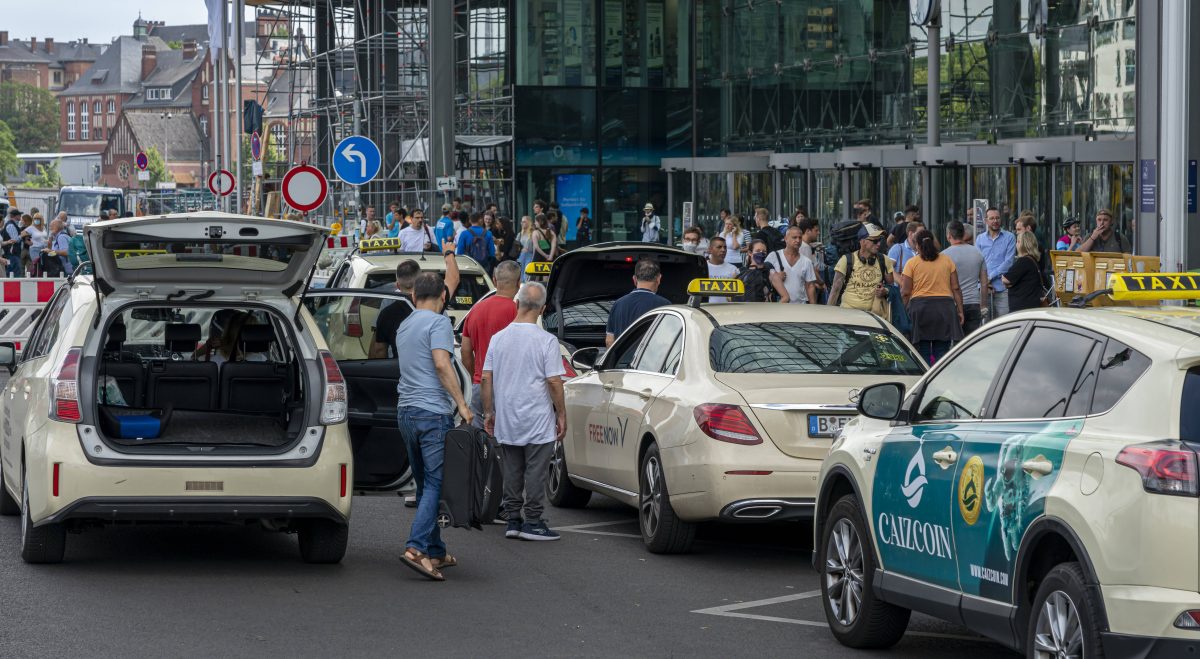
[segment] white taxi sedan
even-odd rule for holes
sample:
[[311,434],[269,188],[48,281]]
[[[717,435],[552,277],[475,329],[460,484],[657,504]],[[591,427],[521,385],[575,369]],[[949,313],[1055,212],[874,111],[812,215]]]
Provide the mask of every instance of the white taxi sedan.
[[[572,359],[577,370],[591,370],[565,383],[569,432],[553,460],[547,490],[553,506],[582,507],[596,491],[638,508],[642,537],[648,549],[658,554],[688,551],[698,522],[716,520],[732,522],[771,522],[812,517],[819,469],[841,427],[856,415],[853,399],[861,388],[884,381],[914,382],[927,368],[911,347],[889,324],[866,312],[816,305],[776,305],[757,303],[671,305],[651,311],[626,330],[593,367],[598,348],[580,349]],[[741,288],[737,280],[698,280],[688,289],[691,294],[720,287]]]

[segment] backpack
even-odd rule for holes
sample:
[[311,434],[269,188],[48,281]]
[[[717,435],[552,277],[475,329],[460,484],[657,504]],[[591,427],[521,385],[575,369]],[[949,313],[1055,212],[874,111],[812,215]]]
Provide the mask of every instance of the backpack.
[[[876,257],[881,272],[881,280],[887,289],[891,314],[891,318],[886,319],[903,335],[908,336],[912,329],[912,323],[902,299],[899,286],[895,284],[889,285],[885,282],[887,274],[886,267],[887,258],[881,254]],[[847,255],[847,265],[844,282],[848,285],[857,257],[853,255]]]
[[773,267],[768,263],[764,263],[764,267],[758,268],[745,267],[739,274],[737,278],[743,282],[745,291],[744,295],[736,299],[736,301],[753,302],[772,302],[776,296],[773,287],[770,283],[769,276]]
[[482,230],[478,233],[474,232],[474,227],[467,230],[471,236],[464,253],[469,256],[481,265],[485,265],[487,260],[487,252],[485,240],[486,230]]
[[767,244],[769,252],[775,252],[784,249],[785,245],[784,237],[777,227],[769,225],[760,229],[758,234]]
[[860,247],[858,237],[858,233],[862,225],[858,220],[845,220],[835,225],[830,236],[830,246],[824,250],[824,281],[829,285],[833,280],[836,266],[843,256],[856,252]]
[[500,446],[496,439],[483,430],[464,424],[448,431],[445,437],[444,470],[437,522],[440,527],[480,528],[485,524],[491,524],[498,514],[503,493],[503,475],[501,469]]

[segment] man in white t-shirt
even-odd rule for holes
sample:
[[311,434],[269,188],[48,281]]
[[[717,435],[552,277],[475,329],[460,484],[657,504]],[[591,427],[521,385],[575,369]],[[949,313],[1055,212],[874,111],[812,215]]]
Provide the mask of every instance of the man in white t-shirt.
[[[737,278],[739,270],[736,266],[725,261],[727,253],[727,244],[724,238],[716,236],[709,241],[708,278],[727,278],[732,279]],[[729,299],[722,297],[709,297],[707,303],[726,303]]]
[[517,314],[513,322],[493,336],[487,350],[481,378],[485,429],[494,434],[501,446],[504,489],[503,508],[507,522],[505,537],[539,541],[558,540],[560,536],[548,528],[542,517],[545,501],[545,488],[549,465],[556,443],[562,441],[567,431],[562,377],[565,373],[557,338],[536,325],[546,305],[546,289],[540,282],[527,282],[516,294]]
[[420,252],[432,250],[434,243],[434,231],[424,224],[423,210],[413,210],[412,217],[412,223],[400,230],[398,235],[401,245],[401,250],[405,252]]
[[784,249],[773,252],[766,259],[774,269],[770,276],[770,281],[779,295],[781,303],[808,303],[817,299],[816,295],[817,279],[812,261],[800,253],[800,246],[803,240],[803,232],[798,226],[791,226],[786,232]]

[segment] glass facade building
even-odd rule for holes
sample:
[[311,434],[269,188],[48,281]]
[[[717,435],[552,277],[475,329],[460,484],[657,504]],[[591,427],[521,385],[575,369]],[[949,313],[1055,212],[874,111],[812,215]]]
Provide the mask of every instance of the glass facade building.
[[[683,201],[692,201],[696,220],[712,232],[718,211],[727,207],[747,216],[760,205],[783,217],[804,206],[814,218],[831,221],[845,218],[853,201],[868,197],[885,218],[911,204],[928,203],[937,215],[925,219],[937,227],[964,215],[974,199],[985,199],[1011,219],[1022,209],[1036,214],[1043,246],[1058,235],[1063,219],[1078,215],[1088,227],[1099,208],[1111,208],[1126,235],[1132,230],[1136,64],[1134,0],[942,0],[941,38],[932,50],[940,57],[940,148],[926,147],[930,45],[926,28],[910,25],[909,2],[890,0],[512,0],[510,56],[515,82],[515,189],[519,209],[529,209],[536,198],[555,198],[560,175],[591,176],[591,204],[601,240],[634,238],[642,205],[652,203],[679,229]],[[930,190],[924,190],[924,168],[935,169]]]

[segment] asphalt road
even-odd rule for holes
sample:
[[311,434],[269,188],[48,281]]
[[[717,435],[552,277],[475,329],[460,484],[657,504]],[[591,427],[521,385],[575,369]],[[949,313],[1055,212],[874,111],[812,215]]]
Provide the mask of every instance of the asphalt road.
[[[586,510],[549,510],[551,524],[564,532],[561,542],[539,543],[503,539],[502,527],[490,526],[481,531],[449,530],[446,542],[463,564],[448,570],[446,583],[427,582],[397,561],[412,513],[395,497],[356,497],[349,552],[341,566],[309,566],[299,561],[294,537],[249,527],[126,527],[99,529],[69,537],[65,564],[33,567],[19,560],[19,518],[0,518],[0,657],[91,656],[152,657],[175,656],[364,656],[399,655],[469,657],[545,656],[832,657],[868,656],[840,647],[826,629],[809,556],[808,527],[796,524],[767,527],[706,526],[692,555],[656,557],[642,548],[633,511],[599,495]],[[1014,655],[964,629],[915,615],[909,635],[886,656],[981,659]]]

